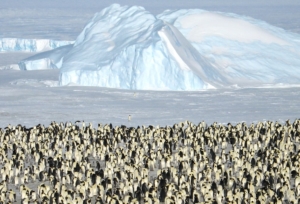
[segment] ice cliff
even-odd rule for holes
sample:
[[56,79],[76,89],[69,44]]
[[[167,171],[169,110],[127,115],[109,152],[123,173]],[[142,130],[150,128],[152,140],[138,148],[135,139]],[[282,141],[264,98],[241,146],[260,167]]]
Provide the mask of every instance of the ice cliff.
[[72,41],[59,41],[48,39],[29,39],[9,38],[3,38],[1,39],[0,40],[0,52],[41,52],[50,50],[66,45],[75,43]]
[[172,11],[168,10],[157,16],[153,15],[141,7],[135,6],[131,7],[114,4],[95,15],[77,38],[74,44],[43,53],[39,55],[20,63],[20,67],[27,70],[51,68],[60,68],[60,85],[76,84],[87,86],[97,86],[128,89],[157,90],[195,90],[235,86],[246,87],[261,86],[267,84],[300,84],[300,36],[270,25],[264,22],[247,17],[224,13],[206,11],[197,9]]

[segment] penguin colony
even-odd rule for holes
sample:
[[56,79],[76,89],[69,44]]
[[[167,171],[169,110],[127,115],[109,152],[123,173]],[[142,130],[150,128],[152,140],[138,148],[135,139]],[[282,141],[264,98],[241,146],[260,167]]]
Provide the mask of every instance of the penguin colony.
[[296,120],[292,123],[288,120],[285,124],[269,121],[248,125],[244,123],[222,125],[215,122],[209,126],[204,121],[196,125],[188,121],[164,127],[144,126],[138,128],[133,127],[105,125],[98,124],[96,129],[91,125],[53,122],[47,127],[40,125],[29,128],[20,125],[14,126],[10,125],[0,130],[0,165],[1,169],[0,198],[0,203],[33,203],[44,204],[48,203],[71,204],[107,203],[111,204],[142,203],[146,204],[157,203],[175,204],[200,203],[211,203],[215,204],[228,203],[242,204],[247,203],[268,203],[272,204],[291,203],[300,203],[300,152],[299,148],[300,136],[300,120]]

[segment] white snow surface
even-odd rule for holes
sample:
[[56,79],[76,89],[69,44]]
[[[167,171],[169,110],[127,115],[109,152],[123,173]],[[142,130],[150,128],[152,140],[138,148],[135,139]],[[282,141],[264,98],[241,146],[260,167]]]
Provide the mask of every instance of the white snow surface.
[[239,87],[260,87],[278,84],[293,85],[300,83],[300,36],[270,25],[264,22],[247,17],[229,13],[210,12],[197,9],[176,10],[174,11],[168,10],[156,16],[147,11],[142,7],[134,6],[130,7],[113,4],[95,15],[77,38],[74,44],[58,54],[49,53],[37,56],[34,60],[28,59],[20,63],[20,68],[27,70],[60,68],[59,85],[77,84],[81,85],[140,90],[198,90],[216,88]]
[[[288,119],[294,120],[299,117],[299,105],[300,91],[299,87],[294,87],[268,88],[221,89],[198,91],[152,91],[126,90],[97,87],[71,86],[59,86],[58,75],[60,70],[56,69],[50,70],[35,70],[31,71],[9,70],[0,70],[0,127],[4,127],[9,124],[14,125],[20,124],[30,127],[39,124],[49,125],[51,121],[61,122],[81,120],[92,123],[94,127],[99,123],[106,124],[133,126],[135,127],[143,125],[158,125],[162,126],[169,125],[187,120],[197,124],[203,120],[210,124],[215,121],[222,124],[226,124],[230,122],[234,124],[245,121],[248,124],[269,120],[283,122]],[[128,115],[131,115],[131,121],[128,121]]]

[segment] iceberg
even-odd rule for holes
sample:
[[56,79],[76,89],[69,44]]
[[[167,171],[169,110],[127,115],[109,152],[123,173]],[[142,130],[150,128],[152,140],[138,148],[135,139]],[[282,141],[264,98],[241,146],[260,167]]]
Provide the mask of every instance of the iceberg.
[[18,65],[26,70],[56,68],[60,68],[59,85],[77,84],[84,86],[95,86],[139,90],[196,90],[235,87],[255,87],[273,84],[300,84],[300,36],[252,18],[229,13],[211,12],[198,9],[168,10],[156,16],[139,6],[121,6],[116,3],[96,14],[79,35],[73,45],[55,49],[26,60]]
[[[118,5],[112,5],[112,6],[95,15],[91,22],[89,23],[75,41],[73,48],[64,58],[60,74],[60,85],[77,84],[88,86],[97,86],[128,89],[183,90],[192,89],[202,89],[211,86],[206,79],[201,79],[187,66],[181,66],[176,62],[183,61],[178,58],[178,52],[182,53],[186,52],[185,61],[199,54],[180,33],[176,28],[163,22],[141,7],[122,7]],[[169,36],[174,36],[174,39],[168,41]],[[169,51],[173,51],[177,54],[170,55]]]
[[68,44],[70,45],[65,45],[57,48],[55,49],[40,53],[25,59],[19,62],[18,65],[19,69],[24,70],[34,70],[53,69],[57,69],[61,68],[63,56],[73,47],[73,44]]
[[220,74],[226,78],[229,84],[244,87],[251,87],[274,84],[274,85],[282,83],[287,84],[299,84],[300,46],[300,35],[286,31],[285,30],[255,19],[230,13],[210,12],[196,9],[190,10],[166,11],[159,15],[157,17],[174,25],[199,52],[210,62],[212,66],[216,68]]

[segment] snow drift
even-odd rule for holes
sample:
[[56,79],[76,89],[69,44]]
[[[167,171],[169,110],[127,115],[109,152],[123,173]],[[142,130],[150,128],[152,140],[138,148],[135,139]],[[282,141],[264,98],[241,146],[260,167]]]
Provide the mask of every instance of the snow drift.
[[60,68],[60,85],[74,84],[89,86],[98,86],[129,89],[166,90],[194,90],[235,86],[261,86],[265,84],[300,84],[300,36],[270,25],[264,22],[247,17],[230,14],[204,11],[197,9],[172,11],[168,10],[157,16],[153,15],[141,7],[135,6],[131,7],[114,4],[98,13],[93,18],[87,25],[75,41],[74,46],[69,46],[59,51],[54,50],[47,54],[43,54],[27,61],[27,65],[22,64],[23,69]]

